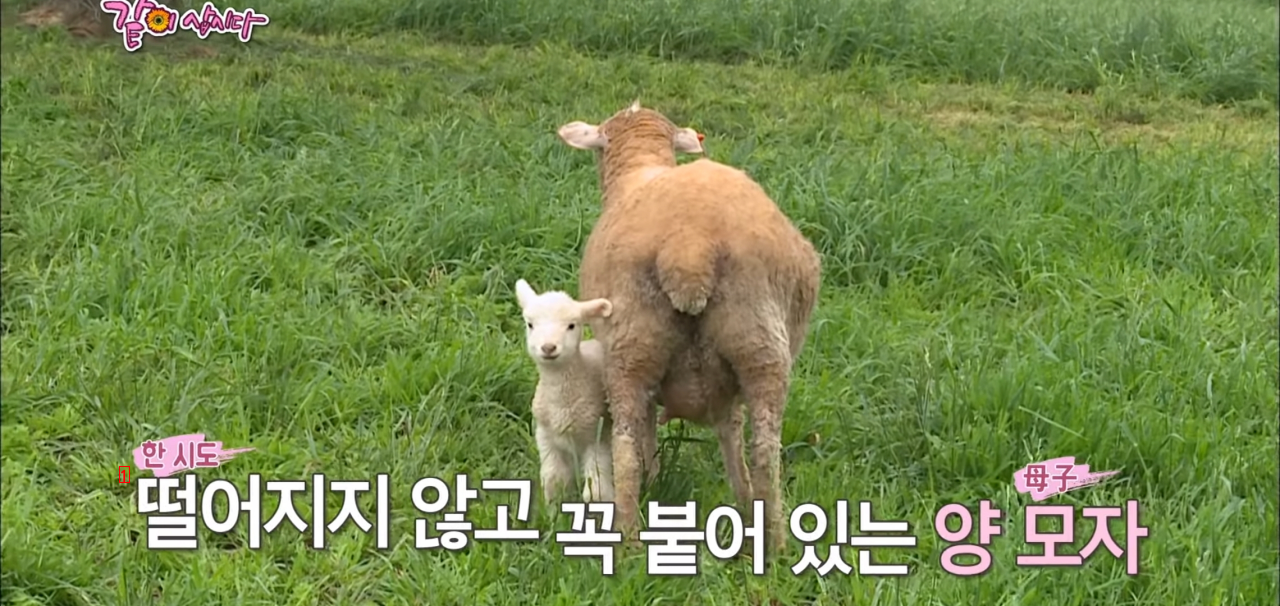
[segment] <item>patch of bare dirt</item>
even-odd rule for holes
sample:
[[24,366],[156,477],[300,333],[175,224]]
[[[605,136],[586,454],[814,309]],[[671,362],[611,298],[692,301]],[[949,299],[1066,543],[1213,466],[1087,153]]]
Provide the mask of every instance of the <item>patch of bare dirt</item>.
[[981,127],[996,128],[1002,125],[1060,134],[1098,128],[1104,135],[1122,138],[1135,138],[1166,142],[1175,137],[1178,132],[1148,123],[1144,120],[1136,120],[1123,116],[1105,120],[1097,120],[1093,125],[1067,115],[1053,115],[1047,112],[1002,114],[952,107],[925,112],[925,117],[929,122],[944,129],[953,129],[969,127]]
[[111,34],[112,30],[108,21],[109,17],[94,3],[83,0],[50,0],[18,15],[22,25],[38,28],[63,27],[73,36],[81,38],[101,38]]
[[191,45],[185,49],[184,56],[194,59],[212,59],[218,57],[219,53],[215,48],[205,45]]
[[[22,25],[39,29],[58,27],[64,28],[74,37],[88,39],[107,39],[115,36],[110,15],[101,10],[97,2],[88,0],[48,0],[18,15]],[[183,39],[177,35],[163,38],[149,38],[144,46],[147,51],[159,48],[172,48],[174,56],[186,59],[215,59],[221,54],[215,47],[200,41]]]

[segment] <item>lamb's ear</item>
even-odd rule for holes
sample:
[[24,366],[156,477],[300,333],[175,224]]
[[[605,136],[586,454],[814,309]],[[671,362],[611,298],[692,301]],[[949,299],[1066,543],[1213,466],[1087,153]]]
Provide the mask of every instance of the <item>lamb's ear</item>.
[[574,148],[586,150],[599,150],[604,148],[607,142],[607,137],[600,132],[597,126],[580,121],[574,121],[561,126],[558,130],[558,136],[567,144]]
[[523,279],[519,279],[515,285],[515,289],[518,303],[522,309],[527,307],[528,303],[532,301],[532,299],[536,297],[536,293],[532,288],[527,281]]
[[703,153],[704,151],[702,144],[703,136],[691,128],[682,128],[677,131],[673,138],[673,144],[675,151],[683,153],[692,154]]
[[610,316],[612,312],[612,303],[608,299],[602,298],[598,298],[580,304],[581,311],[585,317],[593,317],[606,318]]

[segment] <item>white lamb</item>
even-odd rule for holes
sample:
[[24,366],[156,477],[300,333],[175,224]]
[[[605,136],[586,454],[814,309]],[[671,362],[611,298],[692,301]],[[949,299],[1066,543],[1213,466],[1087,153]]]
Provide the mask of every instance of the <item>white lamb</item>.
[[539,378],[532,404],[536,441],[540,457],[540,475],[544,499],[548,503],[559,497],[575,478],[575,468],[581,471],[584,480],[583,499],[589,502],[612,501],[614,497],[612,453],[612,428],[607,406],[603,378],[603,349],[596,339],[582,340],[583,324],[612,314],[612,302],[603,298],[582,302],[561,291],[536,292],[521,278],[514,287],[526,326],[526,350],[538,368]]

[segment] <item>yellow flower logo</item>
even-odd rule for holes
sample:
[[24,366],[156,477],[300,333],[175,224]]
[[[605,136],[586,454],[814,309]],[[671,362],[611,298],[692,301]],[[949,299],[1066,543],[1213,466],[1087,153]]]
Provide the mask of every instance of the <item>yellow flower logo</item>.
[[145,21],[146,25],[150,31],[156,34],[163,33],[169,29],[171,22],[171,16],[169,12],[158,8],[150,10],[147,14]]

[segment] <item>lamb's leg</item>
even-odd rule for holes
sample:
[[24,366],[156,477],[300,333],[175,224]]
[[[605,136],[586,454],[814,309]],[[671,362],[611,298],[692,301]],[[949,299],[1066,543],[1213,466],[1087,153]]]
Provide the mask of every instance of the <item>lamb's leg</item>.
[[614,498],[613,468],[611,444],[606,440],[594,441],[585,448],[582,457],[584,483],[583,496],[584,502],[612,502]]
[[535,437],[539,451],[540,459],[540,476],[543,492],[544,503],[549,505],[562,495],[564,490],[573,483],[574,475],[574,470],[572,462],[568,454],[558,447],[552,439],[551,431],[538,424],[535,430]]
[[745,409],[739,402],[734,401],[726,418],[717,423],[715,428],[723,460],[730,485],[738,504],[748,511],[753,495],[751,482],[749,478],[743,451],[743,428],[745,420]]

